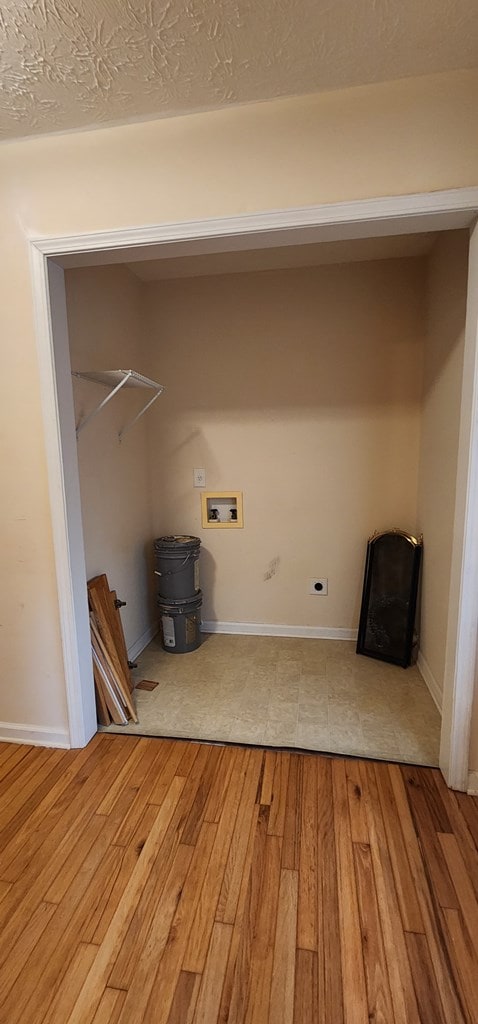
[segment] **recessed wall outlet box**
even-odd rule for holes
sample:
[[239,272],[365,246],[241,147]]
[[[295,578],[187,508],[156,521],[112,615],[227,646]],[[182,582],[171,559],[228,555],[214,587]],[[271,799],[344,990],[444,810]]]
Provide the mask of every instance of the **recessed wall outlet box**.
[[214,528],[235,529],[243,527],[243,511],[242,492],[238,491],[211,492],[201,491],[201,524],[203,528]]
[[193,471],[194,487],[206,487],[206,478],[205,469],[199,468],[195,468]]
[[308,593],[311,595],[328,596],[328,578],[314,578],[309,580],[309,586]]

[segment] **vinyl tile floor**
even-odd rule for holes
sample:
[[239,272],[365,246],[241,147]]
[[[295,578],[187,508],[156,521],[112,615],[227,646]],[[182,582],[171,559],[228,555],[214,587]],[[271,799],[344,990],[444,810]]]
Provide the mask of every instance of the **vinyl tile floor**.
[[111,726],[106,731],[287,747],[437,766],[438,762],[441,718],[417,667],[404,669],[355,654],[355,642],[333,640],[205,634],[199,650],[180,656],[163,651],[158,637],[143,651],[134,674],[135,683],[145,679],[159,683],[152,691],[134,690],[139,725]]

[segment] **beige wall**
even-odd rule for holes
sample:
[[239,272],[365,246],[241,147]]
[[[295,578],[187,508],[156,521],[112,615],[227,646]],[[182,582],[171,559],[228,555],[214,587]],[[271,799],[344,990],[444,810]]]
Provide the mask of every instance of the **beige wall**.
[[0,607],[3,683],[0,694],[0,720],[59,728],[66,726],[66,708],[39,379],[31,295],[28,237],[64,234],[180,219],[236,214],[245,211],[474,185],[478,178],[478,137],[476,130],[478,75],[468,71],[446,75],[429,77],[116,128],[12,143],[0,148],[0,232],[6,252],[0,277],[0,325],[3,342],[0,388],[0,427],[3,493],[0,508],[2,547],[2,582]]
[[[418,259],[390,261],[173,281],[148,285],[146,335],[151,338],[152,368],[168,388],[151,418],[152,445],[153,511],[157,532],[195,532],[202,538],[201,583],[204,594],[203,619],[354,628],[358,623],[366,541],[371,532],[396,525],[415,532],[420,418],[424,263]],[[200,528],[200,492],[193,487],[193,467],[205,467],[208,490],[243,490],[245,529],[233,531]],[[329,597],[308,596],[308,579],[315,576],[329,578]],[[271,562],[277,564],[276,574],[265,580]]]
[[422,581],[421,635],[420,651],[434,680],[436,693],[442,696],[445,665],[450,575],[455,508],[456,482],[466,307],[467,279],[468,231],[444,233],[436,242],[428,262],[427,293],[427,320],[423,388],[423,413],[420,460],[418,513],[419,529],[424,535],[424,553]]
[[[134,645],[151,626],[152,610],[149,602],[151,566],[151,496],[145,419],[140,420],[119,443],[118,432],[145,401],[144,394],[130,391],[119,393],[78,436],[78,455],[87,577],[106,571],[110,585],[127,604],[121,613],[128,648]],[[72,369],[91,370],[124,368],[142,370],[142,288],[137,278],[125,266],[70,270],[65,274]],[[76,421],[88,414],[105,397],[106,391],[100,386],[76,380],[74,386]]]

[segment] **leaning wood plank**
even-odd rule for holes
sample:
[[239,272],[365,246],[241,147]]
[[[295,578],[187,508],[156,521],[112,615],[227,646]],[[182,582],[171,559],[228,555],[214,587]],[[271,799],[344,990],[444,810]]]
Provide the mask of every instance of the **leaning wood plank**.
[[112,647],[117,664],[121,669],[123,679],[131,693],[133,686],[120,613],[115,603],[116,599],[116,592],[110,591],[107,578],[105,574],[88,581],[88,591],[90,606],[100,614],[101,631],[104,635],[107,648]]
[[269,1012],[269,1024],[293,1024],[294,1008],[295,970],[297,927],[298,877],[297,872],[288,870],[281,870],[275,944],[274,949],[271,994]]
[[74,1008],[65,1024],[91,1024],[94,1015],[103,991],[106,986],[111,966],[120,947],[134,913],[138,899],[143,889],[153,865],[158,856],[167,829],[185,784],[185,779],[174,778],[162,806],[159,810],[155,824],[143,848],[141,856],[126,888],[122,899],[118,907]]
[[109,588],[104,586],[100,587],[90,585],[88,591],[89,603],[97,624],[101,638],[115,672],[125,693],[130,694],[130,677],[128,669],[124,670],[121,658],[116,646],[115,637],[115,624],[111,625],[112,609],[111,598]]
[[90,614],[90,623],[92,633],[95,639],[95,643],[102,655],[103,659],[109,670],[108,674],[110,678],[115,684],[120,695],[122,702],[129,712],[133,721],[139,723],[136,714],[130,695],[128,686],[121,677],[121,673],[117,670],[115,662],[103,641],[98,628],[93,614]]
[[115,700],[122,709],[127,709],[127,703],[124,690],[115,672],[99,635],[92,620],[91,624],[92,642],[92,649],[95,655],[94,660],[100,667],[102,678],[105,683],[104,692],[114,696]]
[[98,723],[103,726],[109,726],[112,722],[108,709],[101,684],[99,684],[99,677],[96,668],[93,662],[94,679],[95,685],[95,698]]
[[[100,660],[100,655],[94,645],[92,651],[94,667],[97,673],[103,687],[103,692],[108,709],[114,723],[120,725],[127,724],[128,719],[121,706],[117,696],[109,679],[104,666]],[[93,644],[96,642],[93,638]]]
[[369,1015],[364,970],[361,935],[353,857],[345,768],[345,762],[338,759],[332,763],[333,792],[340,920],[344,1007],[346,1024],[369,1024]]
[[95,659],[92,646],[92,654],[96,704],[97,710],[97,716],[99,724],[107,726],[113,721],[111,713],[108,706],[108,702],[109,694],[102,675]]

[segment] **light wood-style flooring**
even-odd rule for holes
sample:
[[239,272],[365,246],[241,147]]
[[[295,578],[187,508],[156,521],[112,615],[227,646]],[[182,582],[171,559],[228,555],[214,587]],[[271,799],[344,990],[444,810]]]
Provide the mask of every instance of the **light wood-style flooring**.
[[310,755],[101,734],[82,751],[60,751],[0,744],[1,839],[0,844],[0,1021],[4,1024],[318,1024],[472,1024],[478,1020],[478,800],[449,792],[437,770]]

